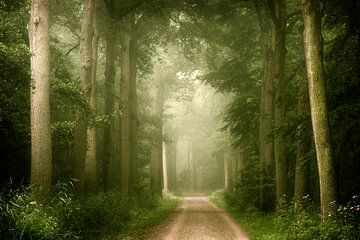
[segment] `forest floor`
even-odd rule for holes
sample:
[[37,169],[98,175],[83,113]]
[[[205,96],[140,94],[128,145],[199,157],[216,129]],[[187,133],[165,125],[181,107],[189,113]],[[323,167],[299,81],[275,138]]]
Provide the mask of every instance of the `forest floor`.
[[145,235],[145,239],[181,240],[184,239],[200,239],[209,240],[214,239],[231,240],[235,239],[240,240],[246,240],[250,239],[249,237],[241,228],[225,211],[214,204],[205,196],[198,195],[196,196],[185,196],[183,200],[172,214],[162,223],[146,231]]

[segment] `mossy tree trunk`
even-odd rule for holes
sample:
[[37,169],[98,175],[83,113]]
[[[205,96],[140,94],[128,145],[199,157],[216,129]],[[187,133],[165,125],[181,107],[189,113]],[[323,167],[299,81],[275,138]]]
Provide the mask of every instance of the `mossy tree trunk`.
[[259,148],[260,158],[260,170],[261,174],[260,183],[260,200],[261,208],[264,208],[263,203],[268,203],[265,205],[273,205],[275,201],[268,196],[272,196],[268,194],[275,191],[274,190],[263,186],[272,186],[273,184],[268,182],[269,180],[274,178],[275,171],[274,148],[274,140],[272,132],[273,131],[274,109],[274,84],[275,64],[274,60],[275,55],[274,50],[275,46],[274,35],[275,37],[274,26],[269,19],[268,13],[269,11],[269,6],[265,3],[261,1],[255,1],[255,5],[260,31],[260,36],[263,58],[263,67],[260,102],[260,113],[259,132],[260,144]]
[[[92,50],[93,24],[94,6],[95,0],[84,0],[83,2],[84,6],[81,29],[80,42],[80,83],[84,93],[84,95],[89,101],[91,92],[91,80],[93,59]],[[85,166],[87,147],[87,132],[88,122],[86,118],[83,113],[77,112],[75,127],[75,141],[74,152],[73,173],[73,177],[78,180],[74,182],[75,194],[82,195],[84,190],[84,180]]]
[[29,39],[31,55],[31,75],[30,98],[31,108],[30,106],[31,124],[31,184],[38,185],[41,195],[48,196],[50,192],[52,175],[52,148],[50,122],[50,82],[49,73],[50,69],[49,36],[49,0],[32,0],[29,27]]
[[318,0],[301,0],[300,2],[304,23],[304,45],[308,80],[310,101],[311,117],[317,160],[320,184],[320,202],[323,219],[329,218],[329,214],[335,207],[336,196],[335,173],[333,154],[329,124],[326,95],[323,60],[323,41],[321,27],[322,6]]
[[301,61],[300,63],[301,75],[298,98],[298,116],[301,120],[297,130],[297,151],[295,171],[294,201],[294,207],[295,211],[301,211],[304,207],[304,196],[308,195],[309,191],[309,182],[310,162],[311,136],[310,108],[309,104],[308,83],[306,71],[305,54],[304,56],[303,42],[301,42]]
[[275,29],[275,76],[274,80],[275,88],[275,98],[274,125],[276,132],[274,139],[274,148],[276,172],[276,201],[278,205],[281,200],[287,193],[287,165],[285,153],[285,138],[284,134],[285,118],[285,57],[286,51],[285,47],[286,31],[286,0],[273,0],[270,4],[270,13]]
[[[87,138],[88,146],[86,154],[85,169],[85,192],[95,192],[98,187],[98,172],[97,151],[96,153],[97,145],[96,130],[95,126],[89,126],[87,130]],[[100,15],[100,0],[94,0],[93,30],[92,43],[92,60],[91,83],[90,98],[89,102],[96,115],[97,109],[97,72],[98,50],[99,34],[98,23]]]
[[[114,19],[109,19],[107,32],[106,39],[106,52],[105,75],[105,80],[104,84],[105,94],[105,115],[112,116],[114,113],[115,78],[116,72],[116,64],[117,50],[118,38],[117,25]],[[104,190],[111,190],[114,186],[114,176],[112,176],[113,170],[118,165],[114,163],[115,159],[114,154],[114,119],[110,116],[110,122],[105,125],[103,139],[104,143],[104,147],[103,151],[101,171],[100,170]],[[116,172],[120,172],[120,169],[115,169]]]
[[127,15],[124,19],[124,24],[122,25],[121,42],[121,69],[120,92],[120,109],[121,113],[120,120],[120,146],[121,180],[120,187],[121,185],[121,191],[126,195],[130,192],[131,176],[131,162],[130,155],[131,151],[130,136],[130,103],[129,99],[130,89],[130,54],[131,32],[131,16]]
[[137,148],[138,140],[137,142],[138,130],[138,124],[137,101],[137,47],[136,32],[134,20],[134,14],[132,13],[130,17],[131,24],[132,38],[130,44],[130,79],[129,86],[130,116],[130,141],[131,149],[130,147],[131,170],[131,185],[132,187],[136,185],[138,181],[137,164]]

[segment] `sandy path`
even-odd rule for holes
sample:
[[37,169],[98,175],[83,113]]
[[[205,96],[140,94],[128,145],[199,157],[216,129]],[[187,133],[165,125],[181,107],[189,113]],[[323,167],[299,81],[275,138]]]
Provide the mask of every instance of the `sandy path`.
[[221,209],[211,202],[207,197],[199,196],[194,196],[190,197],[185,197],[182,203],[178,207],[174,213],[170,215],[168,219],[162,224],[150,230],[146,235],[146,239],[181,240],[186,239],[213,240],[217,239],[226,240],[246,240],[250,239],[246,234],[225,211]]

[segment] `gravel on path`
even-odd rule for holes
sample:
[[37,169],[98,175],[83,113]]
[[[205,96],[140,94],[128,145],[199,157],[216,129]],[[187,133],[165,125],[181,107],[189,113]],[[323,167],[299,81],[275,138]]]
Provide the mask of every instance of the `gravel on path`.
[[207,197],[201,196],[187,196],[189,197],[184,197],[184,199],[174,212],[170,215],[168,219],[161,224],[149,230],[146,235],[145,239],[168,240],[184,240],[188,239],[203,240],[249,240],[250,238],[230,216],[222,209],[213,204]]

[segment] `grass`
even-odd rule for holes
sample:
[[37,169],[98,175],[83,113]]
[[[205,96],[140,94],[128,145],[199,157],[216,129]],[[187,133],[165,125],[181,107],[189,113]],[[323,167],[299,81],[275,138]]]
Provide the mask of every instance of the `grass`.
[[43,240],[65,240],[82,239],[86,240],[99,239],[141,239],[142,229],[158,223],[163,219],[174,209],[179,201],[179,198],[171,195],[164,198],[154,196],[144,189],[128,197],[124,197],[118,192],[114,192],[100,193],[77,200],[72,197],[71,192],[65,186],[59,190],[55,190],[52,198],[42,202],[34,201],[33,192],[29,189],[25,189],[21,191],[11,192],[5,195],[0,195],[0,239],[5,239],[10,240],[14,239]]
[[344,206],[339,206],[333,214],[332,220],[323,222],[318,211],[316,206],[309,205],[308,209],[298,213],[294,213],[292,204],[283,207],[281,214],[269,213],[265,214],[258,211],[258,209],[249,207],[242,209],[235,206],[230,206],[223,192],[219,191],[212,194],[210,199],[218,205],[226,210],[243,228],[246,232],[250,235],[251,239],[268,240],[298,239],[301,240],[311,240],[315,239],[320,240],[360,240],[360,205],[359,197],[355,196]]

